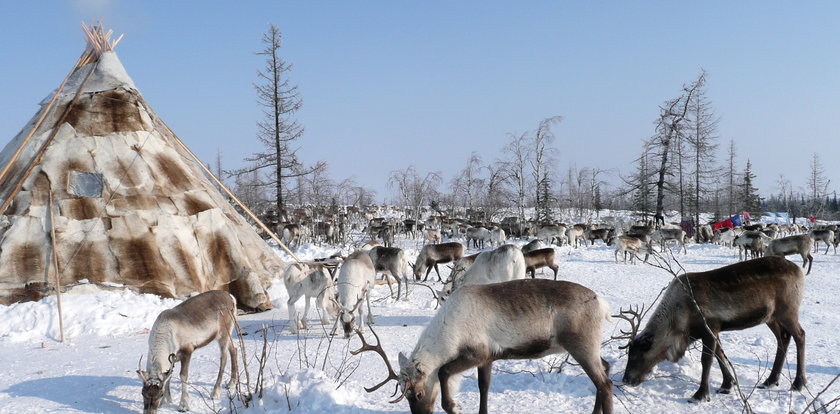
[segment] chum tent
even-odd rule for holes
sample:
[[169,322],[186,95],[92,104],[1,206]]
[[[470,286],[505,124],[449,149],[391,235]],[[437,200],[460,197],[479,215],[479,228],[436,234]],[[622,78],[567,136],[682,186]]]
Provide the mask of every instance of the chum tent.
[[175,298],[212,289],[229,290],[243,306],[264,310],[272,306],[264,288],[286,265],[214,186],[214,177],[145,101],[112,49],[116,42],[100,26],[84,27],[88,40],[87,48],[62,84],[40,104],[41,108],[0,154],[0,303],[6,304],[26,300],[36,300],[53,292],[57,275],[63,287],[85,281],[106,286],[123,285],[142,292]]

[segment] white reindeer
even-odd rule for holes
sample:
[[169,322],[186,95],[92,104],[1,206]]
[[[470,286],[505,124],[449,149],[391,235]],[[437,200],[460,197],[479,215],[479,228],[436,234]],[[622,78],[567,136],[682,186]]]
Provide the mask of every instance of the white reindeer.
[[[363,312],[362,301],[366,301],[368,310],[367,319],[368,325],[374,324],[370,306],[369,292],[373,289],[375,282],[375,268],[369,255],[366,251],[357,250],[347,257],[340,269],[336,284],[339,296],[339,319],[342,324],[345,335],[348,339],[355,329],[356,314],[358,314],[360,331],[364,330]],[[336,333],[334,328],[332,334]]]
[[483,252],[478,255],[473,264],[464,271],[449,279],[444,285],[444,289],[440,297],[444,297],[460,287],[469,285],[494,283],[525,278],[526,272],[526,262],[522,251],[514,245],[504,245],[494,250]]
[[499,227],[495,226],[490,230],[490,237],[489,239],[491,246],[496,247],[500,246],[505,243],[507,237],[503,229]]
[[218,375],[210,397],[214,399],[220,397],[220,386],[229,352],[231,363],[231,378],[228,384],[229,389],[238,382],[237,353],[230,334],[236,317],[236,301],[228,292],[212,290],[193,297],[170,309],[161,312],[155,321],[150,332],[147,365],[145,372],[138,367],[137,374],[143,382],[142,394],[144,402],[144,414],[155,414],[161,402],[171,403],[170,382],[175,363],[181,361],[180,378],[182,384],[179,411],[189,411],[188,378],[190,361],[193,351],[215,340],[219,343],[221,354]]
[[[329,316],[338,317],[338,308],[334,300],[335,294],[335,288],[332,279],[321,265],[311,266],[300,263],[289,264],[284,274],[284,282],[289,298],[287,302],[288,308],[290,328],[291,333],[296,334],[302,329],[306,329],[310,305],[310,299],[316,297],[316,306],[319,311],[321,323],[325,325],[329,325]],[[301,297],[305,297],[305,306],[302,318],[298,318],[295,304]]]
[[365,390],[371,393],[394,378],[402,389],[402,394],[393,403],[407,397],[411,413],[432,413],[439,393],[442,407],[447,413],[458,413],[460,409],[453,397],[457,392],[459,373],[475,367],[478,372],[479,414],[487,414],[493,361],[503,359],[532,359],[568,351],[595,385],[595,402],[593,414],[611,414],[613,410],[612,395],[612,383],[609,377],[609,364],[601,356],[601,323],[610,319],[610,306],[592,290],[573,282],[538,279],[534,280],[517,280],[494,284],[467,286],[455,292],[427,325],[410,356],[399,353],[399,374],[394,372],[380,343],[369,345],[361,334],[362,348],[351,352],[374,351],[383,357],[389,370],[388,379]]

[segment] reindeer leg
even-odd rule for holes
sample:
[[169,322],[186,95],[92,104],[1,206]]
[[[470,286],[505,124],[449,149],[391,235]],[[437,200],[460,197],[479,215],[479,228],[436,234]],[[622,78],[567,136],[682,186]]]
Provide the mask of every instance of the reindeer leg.
[[801,391],[803,387],[807,384],[805,373],[805,333],[798,321],[794,321],[791,325],[790,331],[797,348],[797,372],[794,380],[792,384],[791,389],[798,391]]
[[[477,366],[481,363],[487,361],[476,352],[465,352],[454,360],[443,365],[438,371],[438,376],[441,393],[441,404],[443,409],[449,414],[453,414],[460,413],[460,407],[454,400],[451,391],[449,381],[452,375],[462,372],[467,369]],[[489,367],[491,363],[485,364]]]
[[297,334],[299,327],[299,323],[296,311],[295,302],[301,297],[295,292],[290,294],[287,302],[289,318],[289,324],[290,330],[292,334]]
[[436,273],[440,283],[442,283],[442,279],[439,271],[438,264],[439,263],[435,263],[434,265],[434,269]]
[[321,291],[317,298],[316,309],[320,309],[320,320],[323,325],[329,325],[329,318],[327,308],[327,298],[326,291]]
[[310,311],[310,299],[311,299],[308,295],[304,295],[305,299],[305,306],[303,316],[301,319],[300,324],[302,329],[308,329],[307,323],[309,311]]
[[[369,291],[366,295],[367,308],[368,310],[367,319],[368,325],[373,325],[374,323],[370,305],[370,295]],[[360,313],[360,326],[361,324],[361,315]],[[360,308],[361,310],[361,305]]]
[[383,277],[387,283],[389,288],[389,293],[390,297],[393,297],[393,294],[392,283],[388,274],[384,273],[383,272]]
[[402,287],[402,282],[400,278],[400,273],[396,267],[397,266],[392,266],[390,270],[389,270],[392,276],[396,279],[398,287],[397,292],[396,300],[399,300],[400,298]]
[[553,270],[554,276],[553,274],[553,278],[556,282],[557,278],[559,267],[557,264],[553,264],[550,268]]
[[781,326],[778,321],[768,322],[767,325],[773,333],[777,341],[777,349],[772,369],[770,375],[763,383],[759,385],[759,388],[770,388],[778,385],[781,370],[791,337],[790,333]]
[[191,358],[191,352],[183,352],[180,359],[181,369],[180,368],[181,392],[181,398],[178,410],[182,412],[190,410],[189,405],[189,398],[188,391],[189,385],[188,378],[189,366]]
[[709,391],[709,379],[712,360],[716,351],[716,343],[714,335],[709,335],[707,332],[706,337],[702,338],[703,345],[701,361],[702,369],[700,383],[700,387],[689,402],[706,402],[710,400]]
[[480,395],[480,403],[479,414],[488,414],[488,393],[492,377],[492,371],[491,369],[492,363],[488,363],[478,367],[478,384]]
[[[583,339],[568,344],[569,348],[567,348],[572,357],[579,363],[581,367],[596,387],[596,394],[595,405],[593,409],[593,414],[611,414],[613,410],[613,398],[612,383],[609,377],[609,364],[599,356],[600,350],[598,346],[586,345]],[[576,345],[580,346],[576,348],[571,347]],[[593,343],[599,344],[599,341]]]
[[725,394],[729,394],[731,389],[734,378],[729,368],[728,362],[726,358],[720,345],[720,340],[718,336],[716,336],[717,345],[715,351],[715,355],[719,365],[723,378],[721,387],[717,391],[718,393]]
[[425,278],[424,276],[423,282],[426,282],[430,273],[432,269],[432,266],[429,266],[427,263],[427,268]]
[[219,339],[220,353],[220,357],[219,372],[211,394],[211,398],[215,399],[220,397],[221,392],[220,391],[222,379],[223,379],[224,369],[227,363],[228,356],[229,352],[229,341],[228,336],[224,336]]
[[235,388],[238,382],[239,376],[238,367],[237,352],[236,347],[232,340],[228,340],[228,345],[227,345],[231,361],[231,378],[227,384],[227,388],[231,389]]

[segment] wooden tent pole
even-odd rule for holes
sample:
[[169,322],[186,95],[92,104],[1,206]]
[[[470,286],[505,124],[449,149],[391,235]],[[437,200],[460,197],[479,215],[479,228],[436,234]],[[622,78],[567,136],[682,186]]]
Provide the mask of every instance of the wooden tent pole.
[[86,84],[98,65],[98,60],[93,65],[76,92],[73,98],[66,107],[64,112],[55,125],[51,133],[32,161],[28,168],[24,172],[19,181],[7,198],[0,207],[0,214],[4,214],[8,207],[22,187],[24,182],[32,171],[39,163],[45,152],[57,134],[61,124],[65,121]]
[[56,92],[44,109],[33,127],[29,132],[26,137],[7,163],[0,172],[0,181],[2,181],[5,177],[12,165],[17,159],[26,145],[38,129],[60,94],[69,79],[72,75],[79,67],[86,55],[84,52],[79,58],[73,68],[64,79],[61,83]]
[[50,187],[49,194],[50,230],[52,250],[52,254],[55,270],[55,286],[57,298],[57,303],[60,331],[60,342],[64,343],[64,332],[62,306],[61,295],[61,271],[58,258],[57,245],[55,231],[53,195],[52,189]]
[[167,125],[161,121],[162,124],[166,127],[169,132],[188,153],[193,157],[197,164],[201,166],[205,173],[213,179],[225,193],[239,205],[272,239],[298,263],[303,263],[276,235],[273,231],[266,226],[251,210],[228,189],[226,185],[221,182],[204,164]]

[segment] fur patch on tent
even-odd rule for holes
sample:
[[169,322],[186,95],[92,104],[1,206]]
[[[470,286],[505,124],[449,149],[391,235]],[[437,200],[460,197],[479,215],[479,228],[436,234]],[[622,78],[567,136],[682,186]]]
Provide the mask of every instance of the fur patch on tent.
[[88,94],[82,94],[76,101],[67,116],[66,121],[75,128],[78,134],[83,135],[103,136],[118,132],[142,131],[146,129],[141,115],[136,96],[125,90],[121,88],[98,93]]
[[60,201],[60,211],[62,215],[75,220],[84,220],[96,218],[102,213],[103,205],[102,200],[98,198],[83,197],[83,198],[66,199]]

